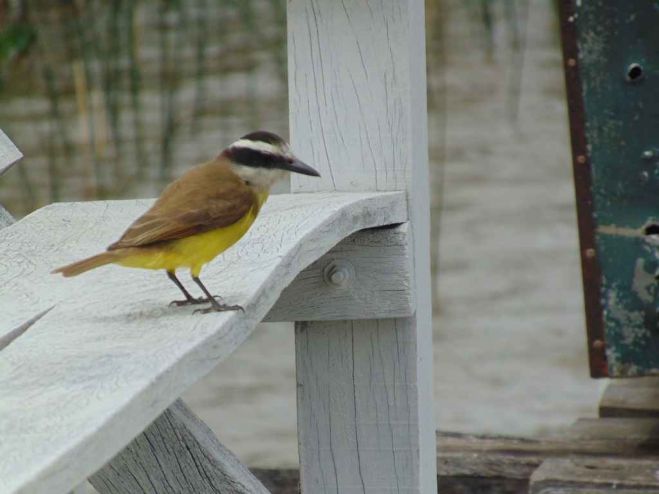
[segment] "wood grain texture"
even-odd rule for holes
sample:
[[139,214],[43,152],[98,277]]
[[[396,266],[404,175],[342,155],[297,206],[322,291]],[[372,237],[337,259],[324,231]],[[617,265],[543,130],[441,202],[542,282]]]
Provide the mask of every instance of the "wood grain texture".
[[4,349],[12,342],[16,339],[23,334],[41,318],[51,310],[52,310],[52,305],[51,307],[37,314],[17,327],[5,332],[0,337],[0,350]]
[[0,177],[5,172],[17,161],[23,156],[16,146],[15,146],[4,132],[0,128]]
[[241,344],[297,274],[344,238],[360,229],[404,222],[408,218],[402,193],[347,193],[341,194],[304,194],[272,196],[247,236],[203,270],[202,278],[212,292],[223,295],[228,303],[240,303],[246,311],[193,316],[193,308],[168,307],[167,303],[180,295],[163,273],[108,266],[69,280],[48,274],[52,268],[96,252],[117,238],[131,221],[146,209],[152,201],[119,201],[49,205],[0,232],[0,336],[46,308],[56,306],[2,352],[0,359],[0,492],[51,493],[64,492],[104,465],[189,387]]
[[[341,242],[320,259],[302,271],[284,291],[264,320],[270,322],[361,319],[386,318],[410,316],[413,310],[410,257],[408,250],[407,223],[393,228],[379,228],[358,232]],[[345,284],[333,284],[327,280],[327,270],[333,266],[349,265],[350,277]]]
[[270,494],[261,482],[226,448],[219,442],[211,430],[179,399],[106,465],[90,477],[90,482],[100,494],[174,494],[179,493],[220,494]]
[[659,417],[659,377],[643,377],[641,378],[618,380],[611,380],[608,384],[603,394],[599,404],[599,413],[600,417]]
[[[575,455],[584,456],[659,457],[659,421],[644,419],[582,419],[559,434],[534,438],[524,438],[446,433],[438,433],[438,462],[457,465],[469,465],[464,458],[479,455],[486,459],[500,476],[514,476],[519,467],[513,464],[513,470],[507,471],[509,461],[501,460],[506,457],[519,457],[537,462],[537,467],[544,458]],[[477,463],[473,463],[475,470],[464,470],[463,475],[479,475]],[[450,472],[458,475],[458,470],[451,468]]]
[[[649,425],[650,421],[656,426],[659,421],[642,419],[610,420],[587,419],[585,423],[581,423],[565,430],[558,436],[514,437],[486,435],[475,435],[446,432],[437,432],[437,449],[438,493],[447,494],[528,494],[530,476],[546,459],[571,457],[602,458],[618,457],[644,459],[659,459],[659,445],[656,441],[658,436]],[[252,470],[274,494],[291,494],[297,492],[298,472],[294,470]],[[572,486],[563,490],[547,491],[555,493],[596,494],[597,490]],[[619,490],[626,494],[643,492],[636,490]],[[642,438],[649,430],[652,435],[645,435],[645,440],[652,444],[647,444]],[[622,427],[623,422],[634,425]],[[276,484],[269,479],[277,480]]]
[[430,290],[425,38],[423,0],[333,1],[311,0],[288,0],[288,45],[290,124],[291,142],[299,156],[319,170],[323,178],[314,181],[292,176],[292,192],[380,190],[406,190],[410,222],[409,235],[415,312],[412,317],[396,319],[297,323],[296,332],[298,403],[298,428],[302,486],[305,493],[427,493],[436,491],[436,471],[432,381],[432,340]]
[[582,457],[578,458],[553,458],[544,461],[531,477],[529,494],[596,493],[604,494],[609,493],[613,494],[638,492],[659,494],[659,477],[657,473],[657,460],[607,458],[597,457]]
[[[437,438],[437,456],[439,493],[466,493],[527,494],[530,476],[546,459],[583,457],[589,459],[596,458],[653,459],[659,461],[659,421],[652,419],[582,419],[558,435],[528,438],[457,434],[439,432]],[[619,475],[624,478],[623,470]],[[577,491],[582,493],[595,491]],[[562,491],[547,491],[557,493]]]

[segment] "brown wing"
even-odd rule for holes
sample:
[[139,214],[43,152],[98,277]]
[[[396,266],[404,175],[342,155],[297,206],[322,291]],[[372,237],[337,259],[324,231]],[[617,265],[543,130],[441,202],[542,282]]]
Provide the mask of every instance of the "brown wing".
[[256,194],[234,175],[225,168],[214,164],[207,164],[192,170],[167,187],[153,207],[131,225],[119,240],[108,247],[108,250],[130,247],[142,246],[182,238],[231,225],[244,216],[250,209],[258,204]]

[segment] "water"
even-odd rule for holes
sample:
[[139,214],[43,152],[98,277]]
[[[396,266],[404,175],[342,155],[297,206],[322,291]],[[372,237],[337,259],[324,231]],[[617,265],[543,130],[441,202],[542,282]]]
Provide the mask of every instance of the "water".
[[[588,379],[576,228],[561,63],[553,3],[541,0],[498,1],[428,0],[427,9],[429,109],[433,236],[432,257],[435,268],[435,417],[443,430],[524,434],[556,430],[580,416],[595,415],[599,385]],[[260,127],[287,135],[287,104],[285,46],[285,0],[161,2],[156,1],[46,2],[28,13],[38,37],[27,54],[17,55],[10,65],[0,57],[0,72],[5,84],[0,93],[0,125],[24,151],[26,159],[0,179],[0,201],[18,217],[53,201],[154,196],[168,180],[194,163],[208,159],[241,134]],[[293,334],[289,325],[263,325],[239,351],[186,394],[186,400],[229,446],[250,464],[276,466],[296,464]],[[88,6],[77,13],[71,5]]]
[[154,196],[167,182],[191,165],[209,159],[238,136],[256,128],[266,128],[286,135],[287,121],[287,101],[285,39],[285,1],[269,0],[208,2],[203,0],[192,2],[119,1],[82,3],[83,9],[74,8],[77,3],[51,2],[30,10],[25,22],[36,34],[26,54],[17,57],[3,73],[4,87],[0,94],[0,124],[27,156],[23,164],[0,182],[0,197],[5,206],[19,216],[50,202],[103,198]]

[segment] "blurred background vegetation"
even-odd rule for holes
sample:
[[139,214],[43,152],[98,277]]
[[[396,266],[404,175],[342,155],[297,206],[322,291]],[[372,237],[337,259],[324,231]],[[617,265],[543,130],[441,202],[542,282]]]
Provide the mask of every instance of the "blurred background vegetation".
[[285,134],[287,124],[285,18],[285,0],[168,0],[154,1],[120,0],[37,1],[29,0],[1,0],[0,7],[0,124],[27,157],[0,185],[0,197],[7,208],[18,216],[52,201],[153,195],[184,167],[209,158],[225,144],[250,129],[265,127]]
[[[54,201],[151,196],[187,166],[205,160],[241,134],[260,127],[287,135],[286,0],[0,0],[0,124],[26,155],[22,165],[14,168],[0,183],[0,200],[14,215],[21,216],[38,207]],[[528,0],[469,0],[462,3],[471,21],[469,27],[481,48],[483,63],[490,63],[497,57],[495,19],[502,16],[505,26],[503,55],[510,59],[508,118],[515,121],[522,70]],[[427,0],[429,83],[430,112],[443,116],[444,98],[444,0]],[[436,135],[432,155],[434,164],[442,162],[442,135]],[[438,202],[442,171],[434,173]]]
[[[435,270],[435,366],[436,418],[444,430],[516,434],[550,430],[595,412],[597,386],[587,378],[578,251],[561,56],[554,0],[426,0],[430,171],[432,208],[432,259]],[[208,159],[241,134],[261,127],[287,136],[286,0],[0,0],[0,126],[24,152],[26,158],[0,178],[0,203],[18,218],[53,201],[157,196],[164,184],[193,164]],[[293,331],[257,331],[241,351],[241,360],[227,360],[186,398],[229,446],[251,465],[296,465]]]

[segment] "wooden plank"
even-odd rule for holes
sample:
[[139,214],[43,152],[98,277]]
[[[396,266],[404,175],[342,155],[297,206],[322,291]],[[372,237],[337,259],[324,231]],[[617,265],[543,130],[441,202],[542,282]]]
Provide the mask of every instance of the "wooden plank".
[[629,459],[594,457],[574,457],[570,458],[554,458],[545,460],[533,474],[530,481],[530,494],[557,494],[566,492],[577,493],[595,492],[603,494],[607,493],[634,492],[652,493],[659,494],[659,478],[657,474],[657,460]]
[[[558,487],[545,487],[536,494],[604,494],[608,493],[613,494],[646,494],[654,492],[643,489],[638,489],[614,488],[610,490],[602,490],[601,486],[593,488],[594,487],[564,486]],[[496,494],[500,494],[497,491]],[[495,494],[495,492],[491,493]],[[526,492],[522,493],[526,494]]]
[[149,206],[152,201],[118,201],[51,205],[0,231],[0,336],[47,307],[56,306],[1,352],[0,365],[0,492],[58,493],[77,484],[113,457],[192,384],[238,347],[273,305],[280,293],[301,271],[344,238],[360,229],[405,222],[407,214],[402,193],[333,193],[272,196],[252,228],[239,243],[207,267],[202,276],[210,290],[245,308],[245,312],[192,315],[193,308],[168,307],[166,303],[180,295],[163,273],[108,266],[68,280],[48,274],[54,267],[96,252],[116,238],[130,222]]
[[0,128],[0,176],[4,173],[18,160],[23,157],[22,153],[18,149],[11,141],[5,133]]
[[[0,175],[7,171],[13,164],[23,156],[22,154],[11,141],[5,133],[0,128]],[[0,229],[10,225],[15,221],[12,215],[0,203]]]
[[636,379],[614,380],[610,381],[605,390],[600,401],[599,408],[599,413],[600,417],[659,417],[659,377],[645,377]]
[[[265,318],[268,322],[293,321],[308,321],[385,318],[411,316],[413,309],[411,283],[410,256],[408,250],[407,223],[393,228],[379,228],[358,232],[341,242],[323,257],[302,271],[282,293],[278,301]],[[337,271],[342,278],[336,279]]]
[[534,438],[521,438],[497,436],[439,433],[437,437],[437,461],[440,484],[456,485],[499,486],[506,492],[524,492],[530,476],[546,459],[570,456],[637,458],[653,458],[659,462],[659,421],[652,419],[582,419],[559,435]]
[[432,377],[432,343],[429,252],[429,209],[428,190],[424,0],[340,1],[292,0],[288,2],[288,44],[290,123],[291,143],[301,157],[318,168],[323,177],[315,182],[293,176],[291,186],[293,192],[356,190],[406,190],[410,222],[409,233],[415,314],[408,318],[297,323],[296,328],[296,352],[298,403],[298,427],[302,488],[306,493],[384,493],[388,492],[427,493],[436,491],[436,469]]
[[0,204],[0,229],[1,229],[10,225],[14,223],[15,221],[14,217]]
[[[642,458],[659,458],[659,447],[652,435],[644,437],[650,440],[649,446],[643,443],[643,434],[652,430],[647,421],[633,420],[635,426],[612,423],[607,419],[598,427],[595,423],[600,421],[594,419],[581,423],[578,427],[567,429],[563,435],[529,438],[437,432],[437,468],[438,492],[445,494],[484,493],[501,494],[527,494],[531,475],[546,459],[570,456]],[[275,494],[279,492],[289,494],[293,492],[298,480],[297,471],[264,470],[254,472]],[[270,476],[278,480],[279,484],[267,483]],[[610,427],[614,433],[605,433]],[[630,434],[626,441],[624,433]],[[659,421],[648,421],[658,425]],[[588,491],[574,491],[583,494]]]
[[[0,309],[4,317],[0,320],[0,336],[22,324],[32,316],[68,299],[73,294],[101,300],[102,296],[120,301],[126,284],[148,283],[159,289],[165,287],[167,295],[156,295],[159,301],[153,311],[179,295],[175,286],[160,272],[126,269],[113,266],[89,272],[79,277],[66,279],[48,274],[53,268],[100,251],[120,235],[133,219],[150,206],[151,200],[56,204],[43,208],[0,232],[0,281]],[[239,296],[250,297],[249,279],[233,269],[246,269],[245,273],[259,270],[253,267],[245,268],[255,261],[271,268],[278,261],[279,249],[291,248],[296,241],[306,241],[303,235],[312,234],[324,238],[318,246],[305,244],[297,255],[315,261],[314,256],[324,254],[340,240],[341,232],[326,231],[323,221],[345,225],[340,228],[352,233],[362,225],[373,225],[382,222],[397,223],[406,216],[402,194],[346,193],[336,194],[275,195],[268,201],[254,226],[240,242],[201,274],[204,279],[218,274],[225,279],[238,278],[239,284],[221,283],[220,291],[227,294],[235,287]],[[120,293],[98,295],[113,288]],[[267,270],[257,276],[258,281],[268,274]],[[293,271],[306,265],[290,266]],[[343,217],[354,213],[355,218]]]
[[53,308],[51,307],[37,314],[17,327],[6,332],[0,336],[0,351],[6,347],[16,339],[23,334],[42,317],[50,311]]
[[[531,475],[546,459],[572,456],[599,457],[643,458],[648,459],[659,458],[659,448],[655,440],[658,435],[649,424],[659,424],[656,420],[607,420],[590,419],[579,422],[559,435],[526,438],[488,435],[476,435],[446,432],[437,432],[437,467],[438,491],[442,494],[527,494]],[[299,479],[297,470],[252,470],[255,474],[275,494],[294,494]],[[587,491],[576,487],[566,489],[560,493],[596,494],[593,490]],[[650,441],[649,445],[644,444],[643,437]],[[276,479],[277,483],[270,482],[269,478]]]
[[106,465],[90,477],[90,482],[100,494],[161,494],[170,492],[197,493],[270,494],[263,485],[232,453],[219,442],[211,430],[179,399]]
[[534,438],[521,438],[500,436],[438,433],[438,458],[446,458],[455,452],[467,456],[477,454],[499,455],[508,454],[515,456],[535,457],[540,460],[545,458],[566,455],[582,455],[586,456],[603,455],[627,457],[659,457],[659,422],[655,419],[581,419],[561,434]]
[[594,451],[607,449],[611,454],[624,455],[646,455],[659,456],[659,420],[652,418],[601,418],[599,419],[580,419],[565,431],[566,436],[578,442],[585,448],[590,448]]

